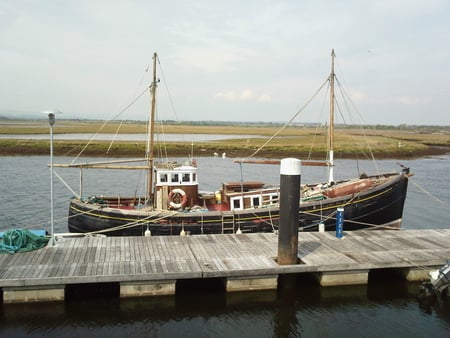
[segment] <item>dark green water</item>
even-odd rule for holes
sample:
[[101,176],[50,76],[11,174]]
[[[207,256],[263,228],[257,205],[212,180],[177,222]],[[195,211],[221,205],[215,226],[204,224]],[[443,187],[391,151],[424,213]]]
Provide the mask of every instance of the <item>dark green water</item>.
[[[294,288],[266,292],[226,293],[207,284],[183,285],[175,297],[128,299],[119,299],[113,291],[108,296],[104,290],[95,290],[84,299],[79,298],[84,294],[74,294],[64,303],[0,305],[0,337],[245,337],[450,337],[450,301],[421,303],[417,298],[419,284],[394,280],[388,275],[370,275],[368,286],[321,288],[306,278],[298,281]],[[0,186],[2,190],[0,197],[0,232],[10,228],[33,227],[47,228],[49,218],[49,171],[45,165],[49,159],[44,157],[0,157]],[[450,226],[449,208],[450,194],[448,179],[450,175],[450,156],[404,161],[415,175],[409,186],[403,225],[404,229],[446,228]],[[239,168],[228,159],[199,158],[200,180],[207,187],[203,190],[213,190],[224,180],[239,177]],[[112,178],[93,170],[91,178],[87,177],[85,182],[88,193],[97,193],[104,184],[114,193],[127,188],[134,192],[134,182],[127,171],[124,177],[113,172],[115,185],[107,184]],[[58,232],[66,232],[68,201],[72,194],[61,184],[55,183],[55,227]],[[244,168],[245,180],[261,180],[278,183],[277,168],[273,167]],[[59,172],[70,184],[77,187],[78,171],[72,171],[68,177]],[[346,175],[354,176],[350,161],[340,161]],[[380,169],[396,168],[395,161],[379,161]],[[310,177],[306,168],[302,173],[302,181]],[[360,169],[367,164],[363,161],[358,164]],[[437,199],[430,197],[423,189],[433,194]],[[202,168],[208,168],[209,174],[205,173]]]
[[61,303],[14,305],[3,306],[0,319],[0,333],[2,337],[36,336],[57,337],[127,337],[333,337],[448,337],[450,326],[450,306],[448,301],[440,302],[420,303],[416,298],[419,284],[396,281],[371,281],[368,286],[320,288],[309,282],[299,281],[295,288],[275,291],[236,293],[229,294],[212,290],[201,290],[197,287],[172,297],[127,299],[109,298],[72,300]]

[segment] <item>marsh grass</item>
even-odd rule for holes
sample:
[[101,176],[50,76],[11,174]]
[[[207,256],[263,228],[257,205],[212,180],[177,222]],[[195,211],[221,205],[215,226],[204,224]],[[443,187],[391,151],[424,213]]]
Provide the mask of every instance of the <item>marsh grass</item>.
[[[368,129],[364,133],[356,129],[336,128],[335,133],[335,157],[355,157],[359,154],[369,157],[371,151],[377,158],[408,157],[417,157],[425,155],[446,152],[450,146],[450,137],[448,133],[430,133],[407,131],[395,129]],[[208,126],[204,125],[164,125],[164,133],[191,134],[251,135],[253,137],[194,143],[194,156],[210,156],[215,152],[221,153],[226,152],[228,156],[241,157],[247,156],[263,145],[270,136],[277,132],[278,128],[265,126],[239,125]],[[312,127],[291,126],[287,128],[257,154],[261,157],[271,157],[296,156],[304,158],[324,158],[326,152],[327,134],[325,130],[318,130]],[[102,122],[82,121],[71,121],[63,120],[57,122],[54,128],[54,134],[71,133],[81,133],[92,134],[98,132],[100,128],[102,133],[116,133],[119,128],[121,133],[146,133],[147,125],[143,122],[112,123],[104,126]],[[145,149],[145,144],[128,141],[115,142],[108,153],[109,141],[96,141],[91,143],[83,153],[87,156],[143,156]],[[49,150],[49,140],[3,139],[0,143],[0,155],[35,154],[47,154]],[[8,121],[0,123],[0,134],[48,134],[49,130],[48,123],[44,121]],[[86,141],[59,140],[54,142],[54,150],[56,155],[77,155],[85,145]],[[188,156],[192,150],[190,142],[165,142],[165,152],[169,156]],[[440,151],[437,146],[444,147]],[[163,145],[157,143],[157,148]]]

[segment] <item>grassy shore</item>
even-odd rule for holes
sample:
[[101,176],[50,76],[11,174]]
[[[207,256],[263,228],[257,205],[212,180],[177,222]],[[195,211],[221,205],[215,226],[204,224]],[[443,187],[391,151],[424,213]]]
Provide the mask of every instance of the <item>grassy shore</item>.
[[[370,151],[378,158],[410,158],[447,153],[450,149],[450,136],[448,132],[427,132],[415,130],[381,129],[366,129],[363,133],[358,129],[336,128],[335,133],[335,158],[350,158],[359,157],[363,154],[370,158]],[[249,138],[240,138],[194,143],[194,156],[212,156],[213,152],[221,153],[226,152],[228,157],[246,157],[265,143],[267,139],[277,131],[276,127],[247,125],[217,126],[164,125],[164,133],[255,135]],[[258,157],[279,158],[291,156],[301,158],[308,158],[311,152],[311,158],[324,158],[326,150],[326,131],[318,131],[311,127],[288,127],[281,134],[258,153]],[[101,122],[67,121],[58,121],[54,128],[54,134],[71,133],[83,133],[92,134],[101,130],[102,133],[116,133],[119,127],[121,133],[146,133],[146,124],[136,122],[103,126]],[[143,143],[125,141],[115,142],[109,150],[110,142],[94,141],[83,152],[83,156],[142,156],[146,147]],[[0,155],[44,155],[49,153],[49,141],[30,139],[0,139]],[[0,133],[5,135],[10,134],[48,134],[49,130],[45,121],[7,121],[0,123]],[[54,154],[59,155],[75,156],[85,147],[87,141],[57,140],[54,144]],[[162,151],[162,144],[156,143],[158,150],[169,156],[188,156],[192,150],[191,142],[166,142]]]

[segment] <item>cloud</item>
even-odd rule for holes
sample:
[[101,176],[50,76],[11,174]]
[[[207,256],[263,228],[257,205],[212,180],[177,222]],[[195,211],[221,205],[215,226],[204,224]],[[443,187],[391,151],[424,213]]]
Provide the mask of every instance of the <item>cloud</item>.
[[183,47],[177,51],[175,61],[178,64],[184,67],[191,67],[207,71],[208,72],[217,72],[236,71],[236,63],[241,60],[241,56],[226,49],[221,47],[217,48],[207,47]]
[[[91,111],[98,116],[105,116],[117,110],[148,79],[142,80],[142,72],[151,60],[152,52],[158,51],[165,75],[158,74],[193,120],[208,117],[203,111],[231,111],[227,103],[233,103],[237,120],[254,112],[265,112],[268,120],[282,118],[278,112],[292,111],[308,99],[328,75],[331,48],[337,49],[336,69],[339,79],[344,80],[351,99],[360,111],[374,117],[373,122],[381,123],[404,122],[397,116],[407,116],[411,123],[429,123],[431,114],[438,123],[449,123],[450,98],[448,94],[449,50],[448,0],[382,0],[371,3],[353,0],[337,2],[331,0],[266,2],[229,0],[225,2],[198,1],[190,2],[176,1],[162,2],[155,6],[151,2],[133,1],[125,3],[103,0],[94,1],[82,0],[60,4],[48,0],[0,2],[0,62],[0,108],[25,111],[57,106],[66,111],[76,111],[91,117]],[[423,114],[425,103],[430,114]]]
[[244,89],[240,91],[233,91],[235,90],[227,91],[223,91],[217,92],[214,96],[214,98],[222,99],[233,102],[237,101],[241,101],[264,102],[268,102],[272,100],[271,96],[267,94],[263,94],[257,93],[249,89]]
[[241,100],[246,100],[253,99],[255,95],[254,94],[251,90],[247,89],[245,89],[241,92],[240,97]]
[[229,101],[235,101],[237,98],[236,92],[232,91],[227,91],[229,92],[219,92],[214,95],[215,98],[225,99]]
[[263,94],[259,96],[258,99],[259,102],[270,102],[272,99],[273,98],[269,95],[267,94]]
[[420,98],[416,97],[405,96],[402,96],[394,98],[394,101],[400,103],[404,105],[412,106],[419,105],[427,103],[425,99]]
[[395,105],[408,106],[412,107],[413,106],[418,106],[428,104],[428,100],[424,97],[419,96],[415,97],[408,95],[404,95],[400,94],[396,95],[395,94],[388,96],[367,98],[367,103],[371,104],[389,106]]
[[367,95],[363,91],[356,89],[352,88],[348,90],[348,93],[351,99],[355,102],[362,102],[367,99]]
[[396,1],[389,0],[375,1],[371,6],[374,11],[378,14],[386,15],[390,15],[395,17],[402,16],[411,16],[415,17],[441,10],[445,9],[448,4],[448,0],[394,0]]

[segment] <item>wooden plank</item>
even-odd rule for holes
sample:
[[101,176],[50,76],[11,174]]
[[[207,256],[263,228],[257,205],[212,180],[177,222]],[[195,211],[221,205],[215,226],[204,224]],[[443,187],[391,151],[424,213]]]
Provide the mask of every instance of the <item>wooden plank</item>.
[[75,263],[75,254],[78,241],[77,241],[73,238],[66,238],[61,242],[57,244],[59,245],[63,245],[66,249],[66,253],[63,258],[63,264],[67,264],[67,266],[71,265],[71,264]]
[[104,263],[103,275],[110,276],[114,275],[113,274],[113,263],[107,261],[105,265]]
[[63,250],[62,249],[63,254],[62,254],[57,273],[58,276],[66,274],[65,273],[65,269],[67,269],[71,262],[69,259],[71,253],[74,245],[75,241],[70,240],[66,239],[62,239],[63,241],[67,241],[66,243],[67,245],[62,248]]
[[120,245],[121,254],[120,255],[120,261],[122,262],[126,262],[130,260],[129,248],[128,243],[129,245],[129,240],[128,242],[127,237],[120,237],[121,242]]
[[113,254],[113,262],[120,262],[120,255],[121,253],[120,248],[121,250],[120,244],[121,238],[119,237],[114,237],[113,241],[112,242],[113,248],[112,246]]
[[434,266],[445,263],[450,256],[450,229],[434,230],[389,231],[359,231],[346,234],[345,239],[337,239],[332,232],[320,233],[299,233],[299,256],[305,264],[286,266],[278,266],[274,260],[277,253],[277,236],[272,234],[215,235],[150,237],[115,237],[67,238],[59,240],[56,246],[21,254],[0,256],[0,286],[43,285],[57,281],[62,284],[99,281],[150,281],[171,280],[178,278],[242,277],[284,273],[296,273],[310,271],[329,271],[399,267]]
[[141,237],[135,237],[133,241],[131,243],[131,249],[133,250],[132,255],[132,260],[138,262],[142,259],[141,258],[139,247],[139,243],[143,242]]

